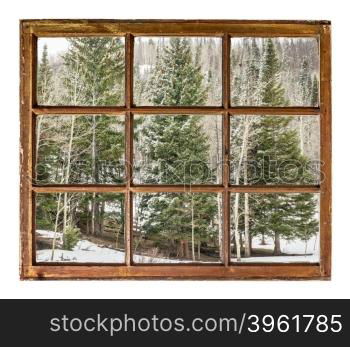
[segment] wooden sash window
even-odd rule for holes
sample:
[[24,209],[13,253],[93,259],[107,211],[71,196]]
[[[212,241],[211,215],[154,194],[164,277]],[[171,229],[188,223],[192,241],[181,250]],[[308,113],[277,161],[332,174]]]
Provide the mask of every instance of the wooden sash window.
[[330,22],[319,21],[151,20],[147,21],[109,20],[22,20],[21,26],[21,279],[114,279],[123,278],[146,279],[329,279],[331,274],[331,61]]

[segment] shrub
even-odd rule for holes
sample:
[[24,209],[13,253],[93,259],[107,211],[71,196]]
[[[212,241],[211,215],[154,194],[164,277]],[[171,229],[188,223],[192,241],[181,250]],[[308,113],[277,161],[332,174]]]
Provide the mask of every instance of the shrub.
[[67,227],[64,234],[63,239],[63,249],[71,251],[75,246],[78,242],[80,237],[80,232],[79,228],[73,227]]

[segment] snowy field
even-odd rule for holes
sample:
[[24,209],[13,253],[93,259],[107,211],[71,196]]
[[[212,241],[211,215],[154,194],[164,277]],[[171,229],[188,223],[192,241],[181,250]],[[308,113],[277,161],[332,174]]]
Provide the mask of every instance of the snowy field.
[[[66,262],[89,263],[125,263],[125,253],[117,250],[106,247],[101,247],[87,240],[80,240],[72,251],[57,249],[54,252],[54,257],[51,261],[52,251],[53,250],[49,249],[38,250],[36,253],[36,262]],[[134,255],[134,262],[141,263],[177,263],[180,261],[170,259],[145,256],[138,255]],[[54,239],[54,232],[45,230],[37,230],[36,234],[42,238]],[[56,238],[58,245],[62,242],[62,234],[57,232]]]
[[[88,240],[80,240],[72,251],[57,249],[54,252],[53,262],[66,262],[89,263],[125,263],[125,252],[106,247],[102,247]],[[287,255],[277,256],[263,256],[257,257],[241,258],[241,262],[252,263],[299,263],[301,262],[314,263],[319,261],[319,238],[318,235],[308,241],[305,249],[305,242],[298,240],[292,241],[288,241],[281,239],[281,252]],[[179,260],[146,256],[138,255],[134,255],[134,262],[139,263],[187,263],[191,260]],[[52,249],[44,249],[36,251],[36,258],[37,262],[51,262]],[[258,238],[253,238],[252,245],[253,249],[260,249],[273,250],[273,240],[266,237],[266,245],[260,245],[261,240]],[[54,232],[45,230],[37,230],[36,234],[42,238],[48,238],[52,240],[54,237]],[[56,238],[58,246],[62,241],[62,234],[57,232]],[[231,261],[236,262],[236,258],[232,258]]]
[[[315,263],[319,262],[319,235],[314,236],[305,245],[305,241],[297,240],[289,241],[281,239],[281,251],[286,255],[276,256],[263,256],[257,257],[241,258],[241,262],[254,263],[289,263],[291,262],[296,263],[300,262]],[[252,243],[252,249],[262,249],[269,250],[272,252],[274,248],[274,244],[272,238],[265,238],[266,245],[261,245],[261,238],[253,238]],[[237,263],[237,259],[233,258],[230,260]]]

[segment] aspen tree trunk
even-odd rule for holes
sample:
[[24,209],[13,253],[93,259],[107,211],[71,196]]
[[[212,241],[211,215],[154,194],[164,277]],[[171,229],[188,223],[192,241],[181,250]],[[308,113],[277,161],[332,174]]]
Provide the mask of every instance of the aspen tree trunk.
[[103,234],[105,229],[104,222],[105,206],[105,201],[103,201],[101,202],[100,211],[100,218],[99,225],[101,233],[102,234]]
[[118,249],[119,243],[119,237],[120,229],[117,229],[116,234],[116,241],[115,245],[116,249]]
[[[75,120],[76,116],[71,116],[71,122],[70,135],[68,149],[67,158],[67,162],[65,178],[65,184],[68,184],[69,180],[71,163],[71,156],[72,148],[74,133]],[[66,191],[64,194],[63,216],[63,239],[64,237],[66,232],[67,226],[68,204],[68,195]]]
[[37,124],[36,133],[36,137],[35,162],[35,180],[39,179],[38,178],[38,167],[37,169],[38,159],[39,149],[41,132],[42,124],[42,116],[38,116],[40,117],[37,117]]
[[63,193],[59,193],[57,205],[56,217],[55,220],[54,235],[52,243],[51,261],[55,260],[54,259],[54,255],[56,244],[56,240],[58,225],[58,221],[60,213],[61,195]]
[[275,232],[275,240],[274,253],[272,254],[276,255],[280,255],[281,254],[280,241],[280,236],[279,232]]
[[[234,235],[236,246],[236,253],[237,261],[241,261],[241,252],[239,232],[238,228],[239,224],[239,201],[240,193],[235,193],[234,216]],[[242,147],[240,152],[239,161],[237,167],[235,183],[237,185],[239,184],[241,167],[242,167],[243,159],[246,148],[248,144],[249,126],[249,121],[246,116],[244,123],[244,127],[242,143]]]
[[301,115],[299,118],[299,129],[300,145],[300,150],[302,155],[304,155],[304,127],[303,118]]

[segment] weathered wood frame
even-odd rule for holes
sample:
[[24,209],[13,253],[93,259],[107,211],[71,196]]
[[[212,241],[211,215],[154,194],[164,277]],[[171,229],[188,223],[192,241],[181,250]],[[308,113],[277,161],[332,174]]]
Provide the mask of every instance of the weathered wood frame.
[[[20,24],[20,36],[21,98],[20,102],[21,138],[20,163],[21,167],[20,207],[21,229],[21,254],[20,273],[22,279],[119,279],[123,278],[148,279],[329,279],[331,275],[331,60],[330,21],[256,21],[212,20],[151,20],[147,21],[117,20],[22,20]],[[132,264],[132,195],[136,192],[159,192],[157,191],[176,192],[221,192],[223,199],[224,245],[222,264],[210,265],[197,264],[185,265],[150,265]],[[229,181],[229,128],[230,116],[235,114],[284,115],[320,115],[321,156],[323,179],[318,186],[232,186]],[[36,264],[34,235],[35,221],[35,193],[66,192],[125,192],[126,226],[126,264]],[[35,124],[37,115],[68,114],[96,114],[125,115],[126,129],[126,185],[63,185],[37,186],[32,182],[34,157]],[[311,192],[320,193],[320,231],[321,255],[319,264],[230,264],[230,200],[230,192]],[[215,114],[223,118],[223,160],[222,185],[190,186],[192,187],[163,185],[151,186],[133,185],[132,180],[132,135],[134,114],[173,114],[171,113]],[[223,99],[221,107],[136,107],[133,103],[133,37],[142,35],[157,36],[217,36],[222,38]],[[284,108],[252,107],[232,107],[230,103],[230,38],[235,36],[276,37],[318,37],[320,44],[320,106],[316,108],[310,107],[288,107]],[[50,107],[38,105],[36,99],[37,37],[97,36],[116,35],[125,36],[125,105],[121,107]]]

